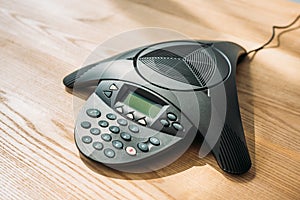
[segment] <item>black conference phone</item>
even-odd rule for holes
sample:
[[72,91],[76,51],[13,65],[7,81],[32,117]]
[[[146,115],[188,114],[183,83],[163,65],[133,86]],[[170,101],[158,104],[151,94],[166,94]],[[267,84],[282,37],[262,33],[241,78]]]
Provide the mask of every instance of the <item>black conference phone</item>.
[[81,153],[87,157],[113,168],[131,172],[140,167],[144,168],[142,172],[150,169],[154,170],[173,162],[189,147],[197,133],[203,137],[203,151],[212,152],[222,170],[234,174],[241,174],[247,172],[251,166],[251,162],[246,143],[239,110],[235,76],[237,62],[240,56],[245,54],[245,50],[237,44],[230,42],[208,41],[188,41],[172,41],[154,44],[137,48],[87,66],[66,76],[63,81],[67,88],[82,88],[96,86],[95,92],[88,99],[78,115],[75,127],[75,142]]

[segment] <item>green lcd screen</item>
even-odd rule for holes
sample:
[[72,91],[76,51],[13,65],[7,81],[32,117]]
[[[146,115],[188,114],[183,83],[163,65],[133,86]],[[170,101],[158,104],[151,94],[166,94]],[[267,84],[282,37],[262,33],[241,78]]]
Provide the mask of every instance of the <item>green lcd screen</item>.
[[140,95],[134,92],[129,92],[129,93],[126,98],[125,97],[124,103],[137,111],[144,114],[149,117],[154,118],[156,117],[160,110],[161,110],[162,106]]

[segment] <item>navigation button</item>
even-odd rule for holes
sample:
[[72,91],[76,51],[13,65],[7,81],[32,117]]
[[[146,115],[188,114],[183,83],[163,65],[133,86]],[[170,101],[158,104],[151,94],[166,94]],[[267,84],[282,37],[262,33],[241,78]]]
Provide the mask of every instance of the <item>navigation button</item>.
[[95,109],[88,109],[86,112],[88,116],[93,118],[97,118],[101,116],[101,112],[99,110]]
[[165,119],[161,119],[160,122],[164,127],[168,127],[170,125],[169,121]]
[[132,156],[136,155],[136,153],[137,153],[135,148],[130,146],[127,146],[129,147],[125,147],[127,148],[125,149],[128,154]]
[[97,128],[91,128],[90,131],[91,134],[95,135],[99,135],[101,131]]
[[148,145],[145,143],[138,143],[137,145],[140,150],[144,152],[148,152],[149,150]]
[[123,111],[123,107],[121,106],[119,107],[117,107],[115,108],[117,112],[121,113],[122,115]]
[[183,126],[180,124],[176,122],[175,121],[172,125],[176,130],[181,131],[183,130]]
[[127,113],[126,115],[128,118],[133,120],[134,118],[134,117],[133,113]]
[[137,122],[142,125],[145,126],[147,125],[147,123],[145,119],[146,118],[141,118],[143,119],[139,119]]
[[109,126],[109,123],[108,122],[104,120],[100,120],[98,123],[98,125],[104,128],[105,128]]
[[167,118],[172,121],[176,121],[177,117],[175,114],[170,112],[170,113],[167,114]]
[[109,98],[112,96],[112,92],[110,91],[104,91],[105,96]]
[[115,84],[111,84],[113,85],[110,85],[109,89],[112,90],[118,90],[118,88]]

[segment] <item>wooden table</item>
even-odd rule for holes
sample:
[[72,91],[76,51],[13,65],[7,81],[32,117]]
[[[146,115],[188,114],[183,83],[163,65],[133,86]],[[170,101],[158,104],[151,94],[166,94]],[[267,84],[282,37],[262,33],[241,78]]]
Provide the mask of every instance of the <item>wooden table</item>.
[[183,1],[150,1],[134,0],[130,1],[88,0],[84,1],[50,0],[46,1],[28,0],[1,0],[0,5],[0,169],[0,199],[194,199],[300,199],[300,35],[299,22],[287,31],[280,35],[280,45],[276,45],[276,40],[269,47],[261,51],[250,61],[240,63],[237,81],[242,119],[253,164],[249,172],[241,176],[233,176],[220,171],[212,155],[202,159],[197,158],[198,148],[195,144],[177,161],[167,167],[152,173],[132,174],[117,172],[81,157],[75,145],[73,135],[74,118],[73,105],[73,96],[65,91],[62,80],[65,75],[82,66],[87,56],[102,42],[122,32],[145,27],[156,27],[172,29],[192,38],[212,40],[229,40],[237,43],[249,50],[258,47],[270,37],[272,25],[287,25],[300,13],[300,4],[284,0],[262,1],[199,1],[195,0]]

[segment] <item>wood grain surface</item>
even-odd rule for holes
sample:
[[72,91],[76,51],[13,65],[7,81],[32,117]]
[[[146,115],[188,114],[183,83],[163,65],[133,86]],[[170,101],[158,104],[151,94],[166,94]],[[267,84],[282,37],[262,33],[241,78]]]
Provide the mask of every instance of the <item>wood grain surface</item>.
[[196,143],[177,161],[165,168],[151,173],[133,174],[118,172],[83,158],[79,153],[75,145],[73,136],[74,118],[73,96],[65,91],[62,81],[63,77],[82,66],[89,54],[102,42],[122,32],[145,27],[157,27],[175,30],[191,38],[213,40],[227,40],[235,42],[249,50],[258,47],[270,37],[272,25],[287,25],[300,13],[300,4],[285,0],[259,1],[216,1],[193,0],[183,1],[103,0],[70,1],[64,0],[25,0],[0,0],[0,199],[182,199],[300,199],[300,39],[300,21],[286,31],[278,31],[279,44],[275,41],[268,47],[240,64],[237,77],[240,106],[247,142],[254,165],[249,172],[241,176],[228,175],[220,170],[211,154],[203,159],[197,158],[199,147]]

